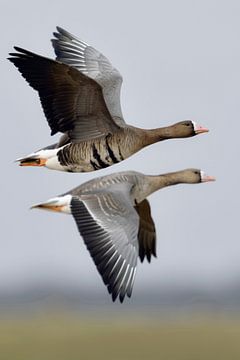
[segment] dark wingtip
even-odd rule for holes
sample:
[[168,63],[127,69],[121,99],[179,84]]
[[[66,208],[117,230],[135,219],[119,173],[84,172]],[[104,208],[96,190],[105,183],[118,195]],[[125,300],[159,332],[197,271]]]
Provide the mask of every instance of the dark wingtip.
[[[11,56],[11,59],[10,57],[6,58],[10,60],[14,57],[14,58],[18,57],[19,53],[11,52],[7,55]],[[15,50],[15,47],[14,48]]]
[[127,296],[130,298],[132,294],[133,287],[131,286],[130,286],[127,291]]
[[140,246],[139,251],[139,256],[141,263],[145,260],[144,259],[145,255],[143,250]]
[[121,304],[122,303],[123,303],[125,296],[125,292],[124,294],[120,294],[119,299]]
[[66,30],[59,26],[56,26],[56,28],[58,32],[59,33],[54,33],[55,36],[58,35],[57,37],[60,35],[58,34],[65,36],[67,36],[69,34],[70,35]]
[[[60,37],[58,36],[63,36],[71,40],[74,40],[75,38],[75,36],[71,34],[71,33],[59,26],[56,26],[56,28],[58,32],[59,33],[55,33],[54,35],[58,38]],[[55,35],[57,34],[57,36]]]
[[60,32],[65,30],[61,27],[59,26],[58,26],[56,26],[57,31]]
[[56,131],[55,129],[51,131],[51,136],[55,135],[58,131]]
[[23,49],[17,46],[14,46],[14,48],[16,51],[20,51],[20,53]]
[[[59,34],[60,33],[54,32],[53,31],[53,36],[57,38],[58,38]],[[55,38],[54,40],[56,40]]]
[[112,294],[112,301],[115,302],[117,298],[118,294],[115,293],[117,292],[112,292],[111,296]]
[[26,54],[33,54],[31,52],[27,50],[17,46],[14,46],[14,50],[16,50],[18,52]]
[[16,53],[11,52],[10,54],[9,52],[9,55],[14,57],[21,58],[19,57],[24,58],[24,55],[33,56],[37,55],[32,52],[17,46],[13,46],[14,50],[16,50]]
[[58,32],[54,31],[53,33],[53,37],[54,35],[55,39],[52,40],[60,40],[64,32],[64,29],[60,28],[62,27],[56,26],[56,28]]

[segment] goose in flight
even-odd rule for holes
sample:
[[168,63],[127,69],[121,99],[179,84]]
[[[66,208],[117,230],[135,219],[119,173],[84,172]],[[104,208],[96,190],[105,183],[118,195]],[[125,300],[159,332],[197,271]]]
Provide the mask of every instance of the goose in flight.
[[189,137],[209,131],[192,121],[182,121],[171,126],[147,130],[128,125],[124,122],[120,102],[120,94],[122,78],[119,72],[114,68],[106,57],[92,47],[58,26],[52,42],[56,56],[56,60],[44,57],[15,46],[16,53],[10,53],[9,60],[15,65],[31,87],[37,91],[46,117],[51,130],[51,136],[58,132],[63,133],[57,143],[44,148],[18,160],[21,166],[44,166],[51,169],[73,172],[90,172],[113,165],[127,158],[148,145],[167,139]]
[[216,180],[212,177],[205,175],[203,171],[195,169],[189,169],[156,176],[144,174],[132,171],[121,172],[93,179],[66,193],[34,206],[31,208],[36,208],[72,214],[82,237],[98,270],[114,302],[118,296],[120,301],[124,300],[125,295],[131,296],[136,271],[138,255],[143,262],[145,256],[150,263],[152,255],[156,257],[156,235],[154,222],[151,216],[151,210],[147,197],[152,193],[164,187],[184,183],[191,184]]

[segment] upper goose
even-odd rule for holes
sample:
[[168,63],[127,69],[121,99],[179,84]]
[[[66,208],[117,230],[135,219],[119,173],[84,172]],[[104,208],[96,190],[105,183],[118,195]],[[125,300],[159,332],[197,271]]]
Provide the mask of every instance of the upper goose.
[[74,172],[88,172],[108,167],[125,159],[146,146],[165,139],[190,137],[208,131],[207,129],[197,125],[191,121],[183,121],[171,126],[149,130],[137,128],[126,124],[123,118],[120,102],[120,92],[122,81],[121,75],[111,64],[108,59],[92,47],[61,28],[57,27],[58,32],[54,33],[55,38],[52,42],[56,55],[56,60],[49,59],[15,46],[16,53],[10,53],[10,60],[19,70],[28,83],[38,92],[44,112],[51,130],[51,135],[60,132],[64,133],[58,143],[47,147],[18,160],[22,166],[45,166],[51,169]]
[[156,237],[154,221],[151,216],[151,211],[147,196],[164,187],[181,183],[197,183],[215,180],[210,176],[206,176],[202,171],[195,169],[186,170],[155,176],[151,176],[132,171],[120,172],[91,180],[72,190],[60,196],[53,198],[45,202],[32,207],[72,214],[85,243],[105,284],[114,301],[119,296],[120,302],[124,300],[125,295],[131,296],[136,270],[138,255],[143,262],[145,255],[150,263],[151,255],[156,256]]

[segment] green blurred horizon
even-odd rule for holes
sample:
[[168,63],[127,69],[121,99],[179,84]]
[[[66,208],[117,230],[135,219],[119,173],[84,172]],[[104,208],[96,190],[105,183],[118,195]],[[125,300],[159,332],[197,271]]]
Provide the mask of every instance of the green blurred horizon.
[[0,326],[0,347],[1,359],[6,360],[73,360],[78,359],[131,360],[144,359],[153,360],[157,359],[172,360],[215,360],[227,359],[236,360],[240,359],[240,315],[235,313],[229,314],[198,313],[184,314],[179,313],[171,317],[162,316],[157,313],[149,318],[147,312],[129,312],[118,314],[103,312],[82,312],[66,311],[62,308],[46,309],[39,312],[19,313],[2,319]]
[[154,288],[135,288],[131,299],[126,298],[122,305],[118,301],[112,303],[111,298],[103,286],[101,292],[96,289],[64,283],[56,284],[49,282],[32,283],[27,286],[7,290],[0,293],[0,360],[70,360],[80,359],[117,360],[159,360],[216,360],[240,360],[240,289],[239,284],[237,280],[229,284],[221,284],[221,286],[208,287],[204,284],[176,284]]

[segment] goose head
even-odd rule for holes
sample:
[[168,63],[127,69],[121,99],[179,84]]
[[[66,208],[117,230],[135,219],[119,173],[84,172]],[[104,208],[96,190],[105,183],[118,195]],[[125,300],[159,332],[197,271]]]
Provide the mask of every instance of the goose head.
[[191,184],[200,183],[204,182],[215,181],[215,177],[211,176],[205,174],[205,172],[199,169],[187,169],[178,173],[181,179],[182,184],[183,183],[187,183]]
[[175,135],[176,133],[176,137],[180,137],[182,138],[187,137],[191,137],[200,134],[205,133],[209,131],[208,129],[202,126],[191,120],[187,120],[176,123],[175,125],[173,125]]

